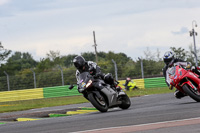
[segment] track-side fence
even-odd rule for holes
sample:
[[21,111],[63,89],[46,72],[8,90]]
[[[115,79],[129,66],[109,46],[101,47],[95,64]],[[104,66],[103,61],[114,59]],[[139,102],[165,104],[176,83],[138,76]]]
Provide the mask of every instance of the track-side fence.
[[[42,88],[30,89],[18,90],[10,91],[6,91],[0,92],[0,102],[18,101],[23,100],[28,100],[46,98],[61,97],[66,96],[70,96],[81,95],[77,90],[77,86],[73,87],[75,88],[71,90],[67,89],[69,88],[69,84],[64,86],[46,87]],[[160,78],[153,78],[137,79],[133,79],[134,82],[136,82],[136,86],[140,89],[149,89],[157,87],[167,87],[167,86],[163,77],[158,77]],[[119,87],[120,85],[123,89],[124,88],[123,84],[125,83],[125,80],[120,80]]]

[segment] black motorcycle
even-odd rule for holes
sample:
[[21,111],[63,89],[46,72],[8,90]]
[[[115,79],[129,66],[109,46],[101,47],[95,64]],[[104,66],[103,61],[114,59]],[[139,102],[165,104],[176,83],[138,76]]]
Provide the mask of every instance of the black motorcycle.
[[[129,98],[126,94],[126,93],[122,91],[119,87],[116,86],[112,87],[108,84],[104,82],[105,81],[92,75],[91,76],[89,72],[84,72],[79,75],[79,79],[78,84],[79,89],[85,98],[90,101],[95,108],[101,112],[107,112],[108,108],[116,107],[120,107],[122,109],[127,109],[130,107],[131,103],[130,99]],[[104,89],[98,89],[94,87],[95,85],[93,84],[97,84],[104,87],[102,88]],[[68,89],[72,89],[74,87],[72,86]]]

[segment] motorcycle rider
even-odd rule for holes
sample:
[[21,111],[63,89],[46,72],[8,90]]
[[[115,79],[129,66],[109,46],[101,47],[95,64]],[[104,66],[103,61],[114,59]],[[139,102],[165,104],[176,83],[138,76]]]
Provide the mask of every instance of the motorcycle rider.
[[[177,58],[175,58],[175,54],[171,51],[166,51],[168,52],[165,52],[163,59],[163,60],[165,64],[164,68],[163,69],[163,76],[165,77],[165,81],[166,83],[169,87],[169,89],[173,89],[173,86],[170,85],[170,81],[168,71],[169,69],[168,68],[172,67],[174,65],[179,65],[185,67],[186,69],[190,69],[197,74],[200,75],[200,72],[197,70],[200,70],[200,68],[198,67],[191,67],[191,63],[189,62],[187,62]],[[176,90],[174,94],[176,98],[180,99],[181,98],[185,96],[185,94],[184,94],[178,90]]]
[[131,90],[129,91],[133,90],[138,88],[137,87],[135,82],[130,79],[132,78],[127,77],[124,85],[125,86],[125,90],[129,90],[127,91]]
[[[77,69],[76,74],[77,81],[79,81],[79,75],[84,72],[88,72],[92,75],[96,75],[95,76],[100,78],[104,80],[106,84],[107,83],[110,84],[112,87],[114,84],[114,80],[112,76],[112,74],[108,73],[109,74],[104,74],[102,73],[100,68],[95,62],[91,61],[87,61],[83,58],[85,57],[80,56],[76,56],[73,60],[74,65]],[[102,86],[101,86],[97,83],[93,83],[93,84],[96,88],[101,89],[104,87]],[[78,91],[81,93],[84,91],[79,88],[78,87]]]

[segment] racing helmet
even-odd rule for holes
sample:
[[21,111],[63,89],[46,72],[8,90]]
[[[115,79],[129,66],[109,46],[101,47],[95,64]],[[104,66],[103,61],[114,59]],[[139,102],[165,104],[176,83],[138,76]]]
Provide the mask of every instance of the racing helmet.
[[104,77],[104,79],[105,83],[109,84],[113,84],[114,83],[114,79],[111,73],[107,73]]
[[131,81],[131,79],[132,78],[128,77],[127,76],[126,81]]
[[175,57],[175,55],[172,51],[169,51],[165,52],[163,59],[165,64],[171,66],[169,65],[173,65]]
[[78,70],[82,70],[84,65],[85,65],[85,61],[86,62],[84,58],[81,56],[76,56],[73,60],[74,65]]

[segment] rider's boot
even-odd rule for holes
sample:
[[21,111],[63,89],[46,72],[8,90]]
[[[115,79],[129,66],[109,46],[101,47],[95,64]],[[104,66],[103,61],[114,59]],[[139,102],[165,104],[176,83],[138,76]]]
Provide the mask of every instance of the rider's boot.
[[176,90],[174,94],[174,95],[177,99],[181,99],[182,97],[187,96],[185,94],[178,90]]
[[116,88],[116,89],[118,92],[122,90],[121,89],[118,85]]
[[199,76],[198,78],[200,78],[200,72],[199,68],[200,70],[199,66],[197,69],[197,67],[193,67],[191,68],[192,72],[193,72]]

